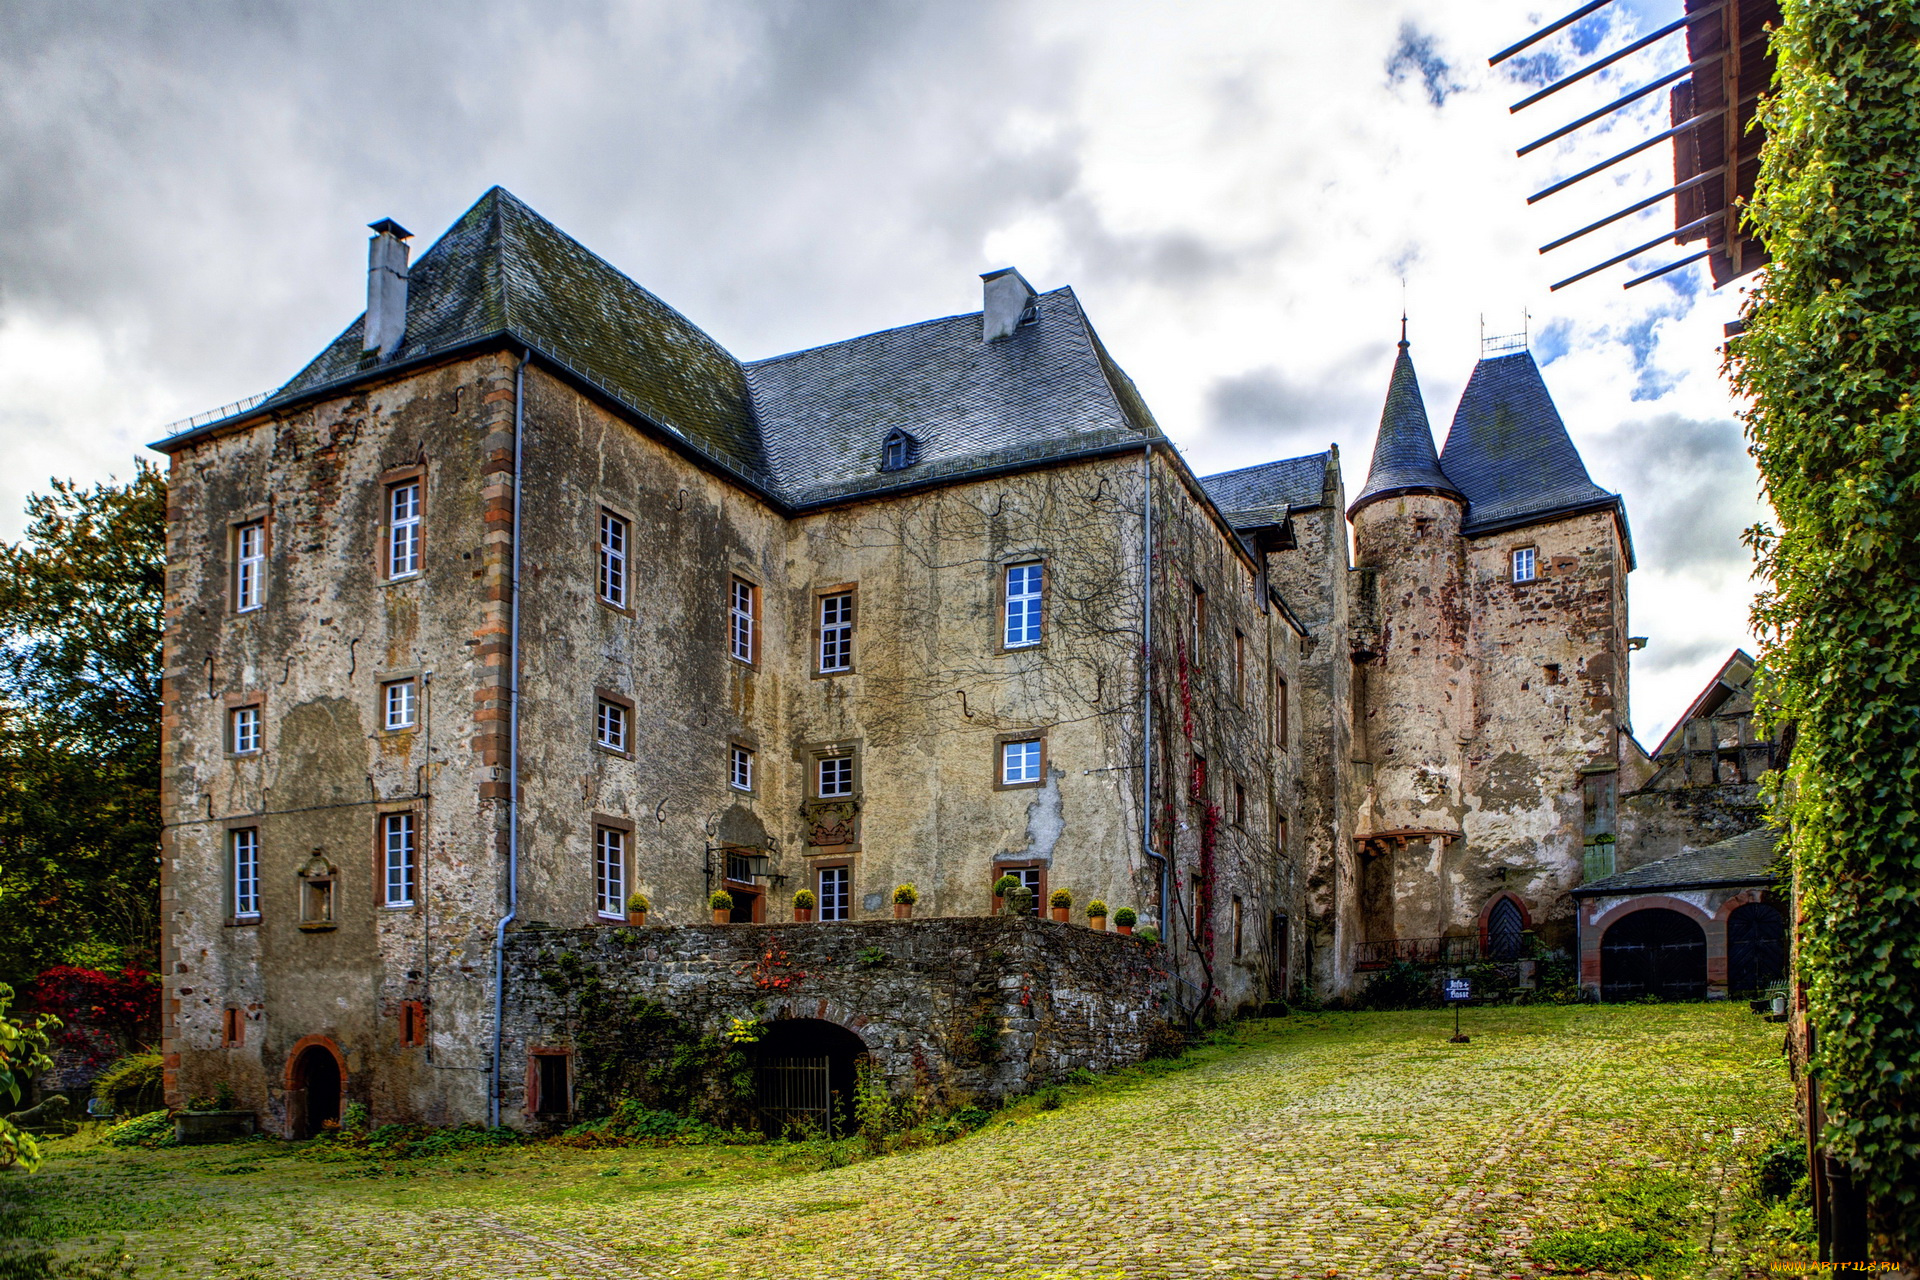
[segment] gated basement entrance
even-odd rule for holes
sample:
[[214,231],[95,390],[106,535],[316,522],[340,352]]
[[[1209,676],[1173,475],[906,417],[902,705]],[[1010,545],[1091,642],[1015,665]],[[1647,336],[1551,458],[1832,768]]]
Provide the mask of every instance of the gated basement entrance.
[[789,1019],[770,1022],[755,1051],[755,1104],[761,1128],[774,1137],[792,1131],[839,1135],[852,1132],[856,1065],[868,1052],[860,1036],[834,1023],[817,1019]]
[[1650,994],[1665,1000],[1701,1000],[1707,996],[1706,939],[1700,926],[1681,913],[1665,908],[1648,908],[1630,913],[1606,929],[1601,944],[1603,1001],[1632,1001]]

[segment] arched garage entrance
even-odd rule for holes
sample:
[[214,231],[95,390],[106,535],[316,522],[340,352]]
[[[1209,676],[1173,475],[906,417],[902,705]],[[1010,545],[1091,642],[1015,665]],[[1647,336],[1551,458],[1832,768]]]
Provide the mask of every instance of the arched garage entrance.
[[1782,913],[1773,905],[1766,903],[1749,903],[1734,910],[1728,919],[1728,983],[1730,994],[1757,992],[1786,977],[1786,922]]
[[1668,1000],[1700,1000],[1707,996],[1706,938],[1700,926],[1682,913],[1664,908],[1649,908],[1632,912],[1608,927],[1601,941],[1601,999],[1608,1001],[1631,1001],[1650,994]]
[[774,1137],[790,1131],[844,1134],[852,1131],[856,1065],[869,1052],[861,1037],[837,1024],[819,1019],[785,1019],[770,1022],[755,1049],[755,1106],[761,1128]]

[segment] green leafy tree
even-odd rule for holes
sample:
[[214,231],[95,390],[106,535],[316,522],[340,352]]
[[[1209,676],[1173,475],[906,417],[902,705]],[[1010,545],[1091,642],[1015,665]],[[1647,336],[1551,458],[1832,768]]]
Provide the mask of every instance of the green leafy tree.
[[1812,1065],[1831,1119],[1822,1140],[1868,1196],[1877,1228],[1911,1259],[1920,1251],[1920,825],[1920,373],[1920,10],[1909,0],[1785,0],[1776,92],[1761,109],[1768,140],[1750,217],[1773,261],[1746,314],[1744,335],[1730,345],[1729,372],[1751,402],[1746,426],[1779,527],[1758,526],[1748,534],[1768,584],[1755,606],[1772,713],[1792,720],[1797,736],[1783,793],[1800,915],[1795,955],[1818,1040]]
[[102,966],[152,961],[156,929],[160,695],[165,543],[165,481],[158,468],[140,461],[130,482],[85,488],[56,480],[51,492],[29,498],[27,535],[20,543],[0,546],[0,977],[22,981],[57,961]]
[[[0,1102],[16,1104],[20,1101],[26,1085],[33,1076],[52,1064],[46,1053],[49,1031],[58,1025],[53,1019],[42,1017],[28,1022],[9,1017],[7,1010],[15,995],[10,987],[0,983]],[[38,1166],[40,1155],[34,1139],[7,1119],[0,1117],[0,1170],[18,1166],[30,1170]]]

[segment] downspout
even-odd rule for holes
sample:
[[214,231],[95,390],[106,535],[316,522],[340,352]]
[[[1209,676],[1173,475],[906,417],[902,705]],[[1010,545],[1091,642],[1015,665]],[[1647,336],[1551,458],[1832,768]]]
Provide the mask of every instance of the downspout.
[[[1161,934],[1171,946],[1167,914],[1170,868],[1168,859],[1153,848],[1153,793],[1152,634],[1154,570],[1153,557],[1152,475],[1153,445],[1149,443],[1143,455],[1143,575],[1145,587],[1143,608],[1142,695],[1143,731],[1142,754],[1143,801],[1142,816],[1142,853],[1159,864],[1159,886],[1156,919]],[[1178,1009],[1178,1001],[1169,987],[1169,993]]]
[[520,814],[519,798],[520,642],[520,578],[524,415],[524,374],[532,352],[527,348],[516,370],[514,392],[512,547],[509,580],[510,617],[508,667],[508,848],[506,882],[506,910],[497,923],[493,954],[494,997],[489,1126],[500,1127],[501,1070],[504,1008],[504,941],[507,928],[517,917],[518,901],[517,884]]

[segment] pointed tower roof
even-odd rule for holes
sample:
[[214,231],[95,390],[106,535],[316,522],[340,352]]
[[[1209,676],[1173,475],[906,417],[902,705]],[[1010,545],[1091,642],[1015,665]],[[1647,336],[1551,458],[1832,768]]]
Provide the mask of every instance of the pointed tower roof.
[[1366,484],[1347,511],[1350,519],[1364,506],[1380,498],[1409,493],[1425,493],[1464,498],[1460,489],[1449,479],[1434,448],[1432,433],[1410,355],[1403,317],[1403,330],[1381,419]]
[[[1454,417],[1441,457],[1441,465],[1465,494],[1470,506],[1461,532],[1470,536],[1620,503],[1620,498],[1593,484],[1529,351],[1482,358],[1473,372]],[[1624,510],[1619,513],[1624,534]]]

